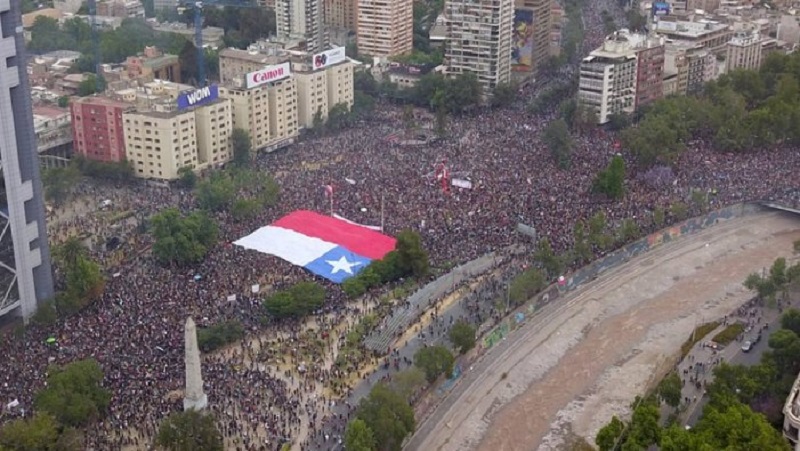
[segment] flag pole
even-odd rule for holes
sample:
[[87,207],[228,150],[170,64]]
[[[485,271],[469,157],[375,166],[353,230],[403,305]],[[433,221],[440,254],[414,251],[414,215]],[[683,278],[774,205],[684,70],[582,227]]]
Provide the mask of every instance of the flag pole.
[[330,195],[330,210],[332,218],[334,214],[334,200],[333,198],[334,194],[332,189],[331,188]]
[[385,220],[384,211],[384,194],[382,194],[381,197],[381,221],[380,225],[381,229],[381,232],[384,232],[384,224]]

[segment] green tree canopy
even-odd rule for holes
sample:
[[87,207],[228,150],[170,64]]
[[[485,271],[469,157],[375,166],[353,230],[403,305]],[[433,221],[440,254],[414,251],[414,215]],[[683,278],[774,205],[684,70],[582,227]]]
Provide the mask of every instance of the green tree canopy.
[[371,451],[375,449],[375,438],[372,431],[363,420],[356,418],[349,422],[345,434],[345,446],[348,451]]
[[443,346],[432,346],[419,349],[414,356],[414,365],[424,371],[428,382],[432,383],[441,375],[449,376],[452,372],[455,359],[451,351]]
[[171,451],[220,451],[224,449],[222,436],[216,425],[214,417],[209,413],[192,409],[186,411],[174,413],[161,422],[156,440],[157,444]]
[[277,318],[296,317],[301,317],[309,314],[323,306],[325,297],[325,291],[322,286],[314,282],[300,282],[286,290],[275,293],[264,300],[264,307],[269,314]]
[[216,242],[217,236],[217,225],[203,212],[198,211],[184,217],[176,208],[169,208],[151,218],[151,232],[155,239],[153,246],[153,253],[161,263],[183,265],[199,262]]
[[449,329],[448,336],[450,340],[456,348],[458,348],[460,353],[466,353],[474,347],[476,342],[476,330],[474,326],[464,321],[458,321]]
[[233,152],[233,156],[232,161],[235,166],[240,167],[245,167],[250,164],[252,151],[251,140],[249,134],[246,130],[239,128],[234,128],[234,129],[231,135],[231,140]]
[[63,367],[51,367],[48,371],[47,386],[36,394],[34,404],[37,410],[51,414],[61,423],[68,426],[80,427],[85,425],[90,421],[105,415],[109,405],[111,396],[109,391],[102,387],[103,373],[98,363],[92,358],[71,363]]
[[410,230],[403,230],[397,236],[396,248],[397,254],[396,266],[401,272],[414,275],[416,277],[422,277],[428,274],[429,270],[429,261],[427,251],[423,248],[421,237],[417,232]]
[[377,449],[381,451],[401,451],[404,438],[414,431],[416,425],[413,411],[410,405],[404,400],[402,396],[396,393],[380,382],[373,387],[368,396],[361,401],[356,413],[356,418],[361,419],[366,425],[373,432]]
[[10,451],[44,451],[55,450],[57,441],[59,436],[59,426],[53,416],[47,413],[37,413],[35,416],[22,419],[18,419],[7,424],[0,429],[0,445],[1,449],[7,449]]
[[42,171],[42,180],[45,198],[50,202],[56,206],[61,206],[71,197],[75,188],[81,177],[80,171],[73,164],[63,167],[46,169]]
[[604,194],[610,198],[615,199],[620,199],[624,194],[625,168],[624,160],[619,156],[614,156],[608,167],[604,170],[598,173],[593,185],[593,190]]
[[565,169],[569,167],[571,163],[571,156],[573,145],[572,137],[571,137],[567,123],[564,119],[558,119],[549,123],[543,132],[542,137],[543,142],[547,145],[550,150],[553,157],[560,168]]
[[679,375],[675,372],[671,372],[662,380],[658,387],[658,394],[661,399],[663,399],[665,403],[674,408],[677,408],[680,404],[682,397],[681,391],[682,389],[682,383]]

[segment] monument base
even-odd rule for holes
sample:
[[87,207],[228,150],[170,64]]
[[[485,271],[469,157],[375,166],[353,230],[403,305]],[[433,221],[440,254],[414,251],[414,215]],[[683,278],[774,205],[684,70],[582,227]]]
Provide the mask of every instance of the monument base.
[[194,399],[184,398],[184,411],[193,410],[202,410],[206,408],[208,403],[207,395],[204,393],[200,398]]

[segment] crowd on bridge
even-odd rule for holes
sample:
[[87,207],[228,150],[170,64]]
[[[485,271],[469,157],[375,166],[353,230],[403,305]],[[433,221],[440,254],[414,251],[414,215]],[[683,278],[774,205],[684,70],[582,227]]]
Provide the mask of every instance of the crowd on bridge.
[[[513,106],[448,120],[448,138],[413,149],[389,142],[386,137],[403,129],[402,109],[381,103],[370,122],[343,131],[304,140],[284,150],[258,158],[258,167],[275,175],[282,188],[280,202],[246,223],[233,221],[226,213],[214,214],[220,226],[220,242],[200,264],[185,269],[159,265],[147,252],[131,256],[108,270],[104,298],[83,311],[51,326],[32,326],[22,337],[6,339],[0,364],[0,401],[21,403],[3,412],[4,420],[30,413],[34,393],[45,384],[48,365],[92,357],[104,367],[106,385],[113,393],[109,415],[88,431],[86,449],[145,448],[152,440],[161,419],[180,408],[183,383],[183,322],[191,315],[201,327],[235,318],[249,330],[248,338],[225,353],[204,356],[203,376],[211,407],[232,450],[274,449],[285,440],[306,436],[306,448],[325,448],[325,442],[340,440],[346,416],[333,407],[346,401],[347,389],[331,392],[331,381],[345,376],[332,365],[343,330],[336,326],[370,310],[369,304],[349,305],[340,289],[321,280],[327,289],[326,308],[311,319],[318,331],[314,341],[322,343],[315,352],[308,351],[307,323],[289,322],[263,324],[262,294],[251,293],[253,283],[270,290],[283,288],[313,275],[286,262],[232,245],[233,241],[297,208],[328,212],[331,206],[322,186],[333,185],[334,212],[356,222],[371,225],[383,224],[390,235],[408,227],[419,231],[436,267],[461,263],[527,239],[515,231],[519,222],[535,227],[540,237],[548,237],[556,253],[571,248],[574,224],[602,210],[612,224],[628,217],[638,220],[643,231],[653,230],[652,212],[687,199],[694,189],[710,193],[711,208],[742,201],[772,199],[789,204],[800,204],[797,170],[800,166],[800,150],[786,147],[733,154],[715,152],[701,142],[691,143],[673,165],[674,180],[656,187],[630,171],[623,200],[611,202],[591,194],[592,179],[618,151],[616,137],[598,130],[575,138],[571,168],[559,170],[539,134],[550,117],[534,116],[525,109],[532,92],[523,90]],[[94,210],[101,200],[111,198],[115,209],[151,214],[174,205],[188,212],[195,206],[192,192],[144,185],[115,187],[82,185],[83,212]],[[64,236],[78,231],[105,237],[116,235],[137,236],[133,222],[114,232],[92,214],[84,213],[60,220],[51,226],[51,236]],[[603,37],[600,11],[604,2],[587,2],[585,13],[587,46],[596,46]],[[444,161],[452,177],[472,181],[472,189],[451,187],[446,193],[435,178],[436,165]],[[478,306],[479,300],[495,301],[481,292],[470,300],[473,321],[486,321],[498,312]],[[148,247],[149,236],[124,239],[123,250],[131,254]],[[419,333],[443,335],[447,325],[436,321]],[[433,127],[433,116],[417,111],[421,128]]]

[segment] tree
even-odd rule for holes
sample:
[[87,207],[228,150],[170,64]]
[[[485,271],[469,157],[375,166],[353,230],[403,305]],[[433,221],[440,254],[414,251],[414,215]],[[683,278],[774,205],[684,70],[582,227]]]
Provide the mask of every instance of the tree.
[[88,74],[80,83],[78,87],[78,96],[83,97],[91,95],[100,92],[104,90],[104,84],[102,80],[93,74]]
[[794,308],[790,308],[784,312],[781,318],[781,327],[789,330],[800,336],[800,310]]
[[639,227],[635,220],[630,218],[625,218],[622,223],[619,230],[619,238],[622,243],[626,243],[632,241],[640,236],[640,232]]
[[197,333],[198,341],[198,345],[201,351],[208,353],[220,348],[226,345],[237,341],[243,338],[245,334],[243,326],[237,321],[229,321],[220,323],[207,328],[200,328]]
[[203,212],[197,211],[184,218],[176,208],[169,208],[151,218],[151,232],[155,239],[152,249],[155,256],[161,263],[183,265],[200,262],[216,241],[218,232],[217,225]]
[[239,199],[234,202],[230,212],[235,221],[241,221],[253,219],[258,213],[260,205],[258,201],[251,199]]
[[225,173],[214,173],[211,178],[198,184],[195,190],[195,194],[198,205],[201,209],[211,211],[220,211],[224,209],[231,203],[236,191],[232,180]]
[[625,165],[624,160],[619,156],[614,156],[608,167],[604,170],[599,172],[593,184],[593,191],[604,194],[612,199],[620,199],[624,193]]
[[447,111],[442,107],[437,107],[435,115],[435,132],[438,138],[441,139],[445,138],[447,135],[447,128],[448,120]]
[[51,414],[61,423],[68,426],[78,427],[86,425],[89,421],[104,416],[110,403],[111,396],[109,391],[102,387],[103,373],[98,363],[92,358],[71,363],[61,368],[53,367],[49,369],[46,387],[36,394],[34,404],[37,410]]
[[630,427],[626,442],[627,447],[622,449],[645,449],[654,444],[658,444],[660,436],[661,430],[659,425],[660,413],[658,404],[652,398],[648,398],[641,400],[638,396],[633,404],[634,408]]
[[42,179],[45,198],[56,206],[61,206],[70,198],[81,177],[80,171],[74,165],[70,165],[65,167],[45,169],[42,173]]
[[403,230],[396,236],[397,266],[403,273],[410,274],[416,277],[422,277],[428,274],[429,270],[429,261],[427,252],[422,246],[420,234],[411,230]]
[[80,257],[66,271],[66,276],[67,294],[77,300],[81,308],[100,298],[102,295],[105,285],[105,279],[99,265],[88,258]]
[[432,346],[422,348],[417,351],[414,356],[414,365],[424,371],[428,382],[432,383],[442,374],[449,376],[452,372],[455,359],[451,352],[443,346]]
[[424,372],[418,368],[413,366],[397,373],[392,378],[390,384],[390,388],[401,396],[406,400],[410,402],[414,395],[426,384],[426,380]]
[[554,253],[550,244],[549,239],[543,238],[537,243],[537,249],[534,256],[534,260],[540,264],[545,271],[548,277],[553,278],[559,275],[563,272],[563,262],[561,258]]
[[190,189],[194,188],[197,182],[197,176],[193,170],[190,166],[185,166],[178,169],[177,173],[179,178],[178,181],[180,187]]
[[60,96],[57,101],[57,105],[61,108],[65,108],[69,106],[70,99],[69,96]]
[[171,451],[193,451],[197,450],[212,451],[220,451],[224,450],[223,439],[216,425],[214,417],[209,413],[191,409],[186,411],[173,413],[161,423],[156,440],[157,444]]
[[49,413],[40,412],[31,417],[16,420],[7,424],[0,429],[0,447],[13,451],[39,451],[54,450],[59,436],[58,425],[53,417]]
[[681,391],[682,389],[682,383],[679,375],[675,372],[670,372],[661,382],[658,387],[658,394],[665,403],[674,408],[677,408],[680,404],[682,397]]
[[361,419],[374,434],[376,448],[381,451],[401,451],[404,438],[413,431],[416,425],[413,411],[409,404],[398,394],[389,389],[386,385],[380,383],[373,387],[368,396],[361,401],[356,413],[356,418]]
[[625,427],[624,423],[615,415],[608,424],[600,429],[596,437],[595,442],[601,451],[611,451],[620,439]]
[[307,315],[322,307],[325,297],[325,291],[323,287],[314,282],[299,282],[289,289],[275,293],[264,300],[264,307],[269,314],[277,318],[300,317]]
[[345,434],[345,443],[347,451],[372,451],[375,447],[375,438],[372,431],[363,420],[356,418],[349,422]]
[[63,242],[55,247],[54,250],[53,255],[58,263],[62,265],[64,269],[68,269],[72,266],[76,265],[81,258],[86,258],[88,254],[88,249],[83,244],[79,238],[75,236],[71,236]]
[[231,140],[233,152],[233,162],[236,167],[245,167],[250,163],[252,150],[250,137],[248,132],[240,128],[234,128],[231,136]]
[[517,90],[515,86],[509,83],[498,83],[493,90],[491,100],[491,107],[499,107],[509,105],[515,100]]
[[714,406],[709,406],[693,431],[701,437],[702,442],[712,449],[773,450],[790,450],[789,445],[778,430],[774,429],[766,420],[763,415],[755,413],[747,406],[740,403],[736,403],[724,409],[719,409]]
[[530,268],[514,278],[507,294],[512,305],[520,305],[542,290],[545,286],[545,280],[544,276],[540,270],[536,268]]
[[351,121],[351,113],[349,105],[346,103],[338,103],[329,110],[327,121],[327,128],[330,130],[337,131],[349,126]]
[[543,142],[547,145],[550,150],[552,155],[561,169],[565,169],[569,167],[571,163],[571,156],[573,144],[566,121],[562,119],[558,119],[549,123],[545,129],[542,136]]
[[456,348],[458,348],[460,353],[463,354],[469,351],[475,346],[476,340],[476,330],[474,326],[464,321],[458,321],[450,328],[448,336],[450,340]]

